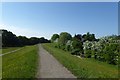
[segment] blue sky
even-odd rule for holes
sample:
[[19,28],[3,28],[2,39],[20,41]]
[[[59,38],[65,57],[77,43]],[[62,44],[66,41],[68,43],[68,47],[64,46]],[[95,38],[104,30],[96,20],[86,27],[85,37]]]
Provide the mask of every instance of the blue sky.
[[106,36],[107,35],[118,34],[118,3],[116,2],[78,2],[57,2],[59,3],[53,2],[49,2],[51,3],[45,2],[47,3],[41,2],[26,2],[21,3],[19,2],[17,3],[2,3],[2,23],[3,21],[1,28],[3,28],[11,31],[17,35],[21,35],[29,37],[35,36],[38,37],[44,37],[50,39],[51,35],[55,33],[68,32],[73,35],[76,34],[83,34],[88,32],[93,33],[98,37]]

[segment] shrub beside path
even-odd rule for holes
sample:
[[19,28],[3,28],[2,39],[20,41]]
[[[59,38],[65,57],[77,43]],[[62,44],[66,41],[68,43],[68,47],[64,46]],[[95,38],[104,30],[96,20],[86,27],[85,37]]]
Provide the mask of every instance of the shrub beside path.
[[39,46],[39,56],[40,58],[38,71],[37,76],[37,78],[77,78],[75,76],[62,65],[49,53],[43,48],[41,44],[37,45]]

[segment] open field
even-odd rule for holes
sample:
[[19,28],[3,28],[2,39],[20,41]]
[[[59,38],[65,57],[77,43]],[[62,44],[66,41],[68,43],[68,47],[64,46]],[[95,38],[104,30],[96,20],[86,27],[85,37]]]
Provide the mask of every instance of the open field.
[[118,66],[108,64],[103,62],[97,61],[93,59],[83,58],[85,59],[77,58],[77,57],[72,55],[68,52],[66,52],[60,49],[54,47],[54,44],[50,43],[46,43],[48,44],[43,44],[43,47],[51,53],[55,58],[69,70],[76,76],[79,78],[118,78]]
[[[11,54],[12,53],[4,55],[2,57],[2,67],[3,73],[2,71],[3,78],[34,78],[36,75],[38,63],[38,57],[37,59],[38,55],[37,50],[38,49],[36,45],[32,46],[27,46],[18,51],[15,52]],[[4,50],[6,49],[3,49],[4,52],[6,52],[17,49],[18,48],[9,48],[11,49],[7,48],[9,49]]]

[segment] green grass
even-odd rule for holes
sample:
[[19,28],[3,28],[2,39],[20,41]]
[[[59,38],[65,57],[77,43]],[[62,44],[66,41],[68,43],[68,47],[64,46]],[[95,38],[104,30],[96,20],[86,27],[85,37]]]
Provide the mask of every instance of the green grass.
[[[2,56],[0,56],[0,76],[0,80],[2,77]],[[2,54],[2,49],[0,49],[0,55]]]
[[22,47],[5,47],[7,48],[2,48],[2,54],[15,50],[19,49],[20,48]]
[[2,56],[0,56],[0,80],[2,77]]
[[37,70],[38,62],[38,56],[37,49],[38,49],[36,45],[32,46],[27,46],[18,51],[15,52],[11,54],[12,53],[8,54],[7,54],[3,56],[2,57],[2,71],[3,69],[2,73],[2,77],[5,78],[35,78]]
[[43,47],[49,52],[62,64],[76,76],[79,78],[118,78],[118,67],[114,65],[112,65],[102,62],[92,59],[85,58],[81,59],[77,57],[70,54],[70,53],[57,48],[55,48],[53,43],[46,43],[48,44],[43,44]]

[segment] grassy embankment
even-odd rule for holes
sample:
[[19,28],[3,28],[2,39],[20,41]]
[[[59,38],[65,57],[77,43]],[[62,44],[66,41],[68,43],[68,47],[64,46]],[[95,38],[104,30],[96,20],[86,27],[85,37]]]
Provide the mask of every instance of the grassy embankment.
[[43,47],[49,52],[62,64],[76,76],[79,78],[118,78],[118,68],[117,66],[108,64],[103,62],[97,61],[93,59],[83,58],[82,59],[72,55],[70,53],[57,48],[55,48],[53,43],[46,43],[48,44],[43,44]]
[[2,48],[2,54],[12,51],[16,50],[23,47],[5,47],[7,48]]
[[[0,56],[0,76],[0,80],[2,77],[2,56]],[[2,54],[2,49],[0,49],[0,55]]]
[[[37,70],[38,62],[38,55],[37,53],[38,49],[36,45],[32,46],[26,46],[23,48],[11,54],[12,53],[4,55],[2,57],[2,71],[3,69],[2,73],[2,77],[5,78],[35,78]],[[18,49],[18,47],[16,48],[9,48],[3,49],[3,53],[4,53],[14,50]]]

